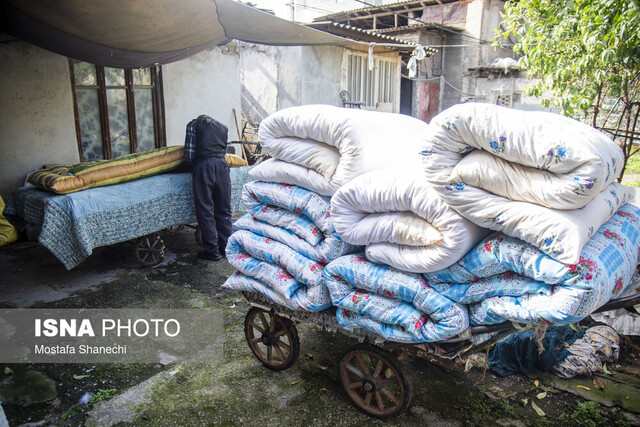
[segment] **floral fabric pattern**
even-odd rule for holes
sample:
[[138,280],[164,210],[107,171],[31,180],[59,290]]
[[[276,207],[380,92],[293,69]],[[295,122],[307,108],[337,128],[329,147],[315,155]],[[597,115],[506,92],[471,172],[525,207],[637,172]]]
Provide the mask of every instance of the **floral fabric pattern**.
[[329,209],[329,199],[302,188],[290,185],[252,181],[243,186],[242,199],[248,212],[233,224],[234,231],[227,244],[226,253],[229,263],[239,271],[227,279],[223,287],[231,289],[258,292],[275,302],[295,310],[320,311],[331,306],[330,296],[324,282],[324,267],[326,263],[340,256],[356,251],[356,248],[342,241],[334,231]]
[[527,323],[566,324],[579,321],[610,300],[628,292],[634,271],[638,263],[638,251],[640,247],[640,208],[627,203],[606,223],[598,230],[584,247],[576,264],[562,264],[537,248],[518,239],[498,233],[488,237],[453,266],[435,273],[424,275],[429,285],[443,295],[458,303],[469,304],[471,324],[496,324],[506,320]]
[[341,257],[327,265],[324,272],[326,285],[329,291],[333,305],[339,307],[338,322],[347,329],[352,330],[358,327],[383,336],[387,340],[402,342],[430,342],[447,340],[466,330],[469,325],[468,316],[465,307],[448,299],[429,286],[425,280],[418,274],[407,273],[381,264],[377,264],[367,261],[362,254],[354,254]]
[[619,147],[607,136],[590,126],[557,114],[542,112],[526,112],[483,103],[466,103],[453,106],[437,115],[431,122],[420,152],[426,179],[433,184],[448,206],[473,223],[520,239],[542,249],[545,253],[564,263],[576,263],[583,247],[591,236],[590,230],[600,228],[618,208],[631,199],[629,189],[615,182],[623,156]]

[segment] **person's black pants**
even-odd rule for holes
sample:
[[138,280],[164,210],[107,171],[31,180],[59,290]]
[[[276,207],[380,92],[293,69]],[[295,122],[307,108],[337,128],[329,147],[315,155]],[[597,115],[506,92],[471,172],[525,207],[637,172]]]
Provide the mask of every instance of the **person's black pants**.
[[231,185],[229,168],[223,158],[211,158],[196,163],[193,167],[193,189],[196,217],[201,230],[203,249],[208,252],[215,253],[219,252],[223,254],[229,237],[232,233],[231,206]]

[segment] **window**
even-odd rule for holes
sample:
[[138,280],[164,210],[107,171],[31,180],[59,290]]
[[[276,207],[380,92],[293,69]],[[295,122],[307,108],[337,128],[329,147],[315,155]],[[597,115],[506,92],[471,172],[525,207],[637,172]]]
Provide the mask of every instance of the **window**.
[[76,128],[81,161],[89,161],[114,158],[137,152],[146,151],[166,145],[166,136],[164,128],[164,113],[161,78],[161,69],[157,67],[141,69],[120,69],[104,67],[74,60],[70,60],[71,77],[74,94],[76,121]]
[[374,56],[374,66],[373,70],[368,70],[368,56],[365,52],[363,54],[351,52],[347,54],[346,79],[346,87],[352,101],[364,101],[367,109],[375,109],[389,111],[398,112],[400,76],[398,70],[399,60],[392,60],[387,58]]
[[511,108],[512,108],[516,102],[517,104],[520,100],[520,93],[518,92],[503,93],[502,91],[491,91],[491,103]]

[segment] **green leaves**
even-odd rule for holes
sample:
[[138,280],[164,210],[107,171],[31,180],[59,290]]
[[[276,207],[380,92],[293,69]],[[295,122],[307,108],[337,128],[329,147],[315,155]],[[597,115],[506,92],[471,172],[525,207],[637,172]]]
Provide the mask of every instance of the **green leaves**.
[[[640,101],[640,1],[600,0],[510,0],[505,5],[503,21],[494,41],[504,38],[515,39],[514,52],[521,56],[519,64],[527,73],[530,78],[537,78],[525,92],[528,96],[544,96],[543,105],[560,108],[564,114],[583,120],[589,119],[589,123],[601,127],[612,128],[625,127],[620,134],[625,135],[640,131],[640,123],[634,119],[634,110]],[[630,145],[635,141],[624,137],[623,146]],[[611,105],[618,105],[618,112],[610,110]],[[623,148],[625,155],[630,151]]]
[[591,107],[598,90],[593,89],[604,83],[612,87],[622,83],[612,76],[622,73],[621,68],[631,68],[627,71],[637,71],[640,61],[640,6],[634,2],[625,2],[609,0],[582,0],[568,1],[522,0],[518,2],[506,2],[502,29],[498,34],[500,38],[514,36],[517,41],[514,50],[522,54],[521,66],[526,68],[531,75],[544,78],[538,92],[551,91],[556,99],[555,106],[572,105],[582,96],[587,99],[587,110]]

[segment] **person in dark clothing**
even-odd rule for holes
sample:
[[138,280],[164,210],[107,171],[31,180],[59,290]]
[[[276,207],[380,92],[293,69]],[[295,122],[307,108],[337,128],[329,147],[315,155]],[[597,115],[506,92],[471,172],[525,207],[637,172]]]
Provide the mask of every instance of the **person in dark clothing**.
[[201,258],[216,261],[224,258],[227,241],[232,232],[231,209],[231,185],[229,168],[225,160],[228,128],[208,115],[201,115],[195,121],[195,145],[192,174],[193,189],[196,217],[200,226],[203,250],[197,252],[197,256]]

